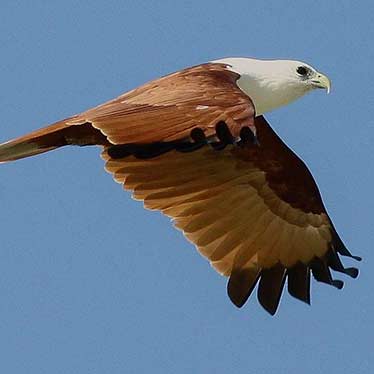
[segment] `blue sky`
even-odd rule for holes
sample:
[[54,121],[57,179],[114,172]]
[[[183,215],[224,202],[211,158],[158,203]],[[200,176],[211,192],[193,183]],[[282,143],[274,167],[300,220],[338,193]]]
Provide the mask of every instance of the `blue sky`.
[[318,183],[327,208],[342,238],[352,252],[363,257],[358,280],[348,279],[342,292],[313,282],[311,308],[284,294],[277,316],[271,318],[253,298],[243,309],[235,309],[226,296],[226,283],[160,213],[146,211],[116,184],[103,169],[97,148],[68,148],[0,167],[1,236],[0,257],[0,371],[6,373],[274,373],[369,373],[373,368],[374,282],[372,245],[374,241],[372,192],[374,182],[373,123],[374,91],[373,3],[368,1],[159,1],[21,1],[2,1],[0,6],[0,87],[1,137],[4,141],[107,100],[146,81],[187,66],[226,56],[249,56],[265,58],[293,58],[307,61],[330,76],[334,85],[330,96],[318,91],[287,107],[270,114],[267,118],[282,137],[307,163]]

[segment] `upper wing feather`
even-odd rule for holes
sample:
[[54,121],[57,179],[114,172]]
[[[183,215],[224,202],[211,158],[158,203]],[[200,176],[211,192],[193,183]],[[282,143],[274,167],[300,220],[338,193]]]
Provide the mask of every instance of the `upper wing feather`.
[[148,83],[98,107],[89,110],[71,119],[69,124],[89,123],[103,133],[112,144],[139,143],[147,143],[178,140],[188,138],[192,129],[197,127],[203,130],[207,137],[214,135],[216,124],[221,121],[225,122],[234,136],[239,136],[241,127],[253,125],[255,109],[249,97],[242,92],[235,83],[239,75],[229,70],[225,64],[209,63],[189,68]]

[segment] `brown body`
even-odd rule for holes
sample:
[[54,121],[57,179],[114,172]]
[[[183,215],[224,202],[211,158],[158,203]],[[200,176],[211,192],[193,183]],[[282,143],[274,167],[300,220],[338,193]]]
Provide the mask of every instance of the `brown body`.
[[[0,163],[38,154],[66,145],[103,145],[103,157],[106,161],[106,168],[117,181],[132,191],[135,198],[143,201],[146,208],[159,210],[172,218],[175,224],[221,274],[229,277],[228,290],[231,299],[238,307],[245,303],[255,285],[259,280],[258,297],[262,305],[273,315],[276,311],[284,283],[287,276],[289,293],[309,304],[310,272],[318,280],[341,288],[342,282],[332,280],[329,268],[357,277],[357,269],[344,269],[337,254],[350,255],[339,238],[325,210],[317,187],[309,171],[300,159],[282,142],[262,116],[256,117],[252,101],[237,86],[238,75],[226,69],[226,65],[212,63],[190,68],[146,84],[102,105],[0,146]],[[216,124],[226,124],[233,141],[218,147],[198,144],[200,140],[221,140]],[[259,143],[240,139],[242,129],[249,127],[255,133]],[[180,143],[200,146],[186,148],[178,148]],[[120,146],[126,151],[118,156],[114,150]]]

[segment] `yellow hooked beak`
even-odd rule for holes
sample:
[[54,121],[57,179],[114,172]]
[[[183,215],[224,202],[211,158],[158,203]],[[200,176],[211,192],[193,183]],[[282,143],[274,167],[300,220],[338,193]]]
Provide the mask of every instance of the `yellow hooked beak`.
[[318,88],[322,88],[327,90],[327,93],[329,93],[331,88],[331,82],[329,78],[325,75],[319,72],[317,72],[316,76],[315,76],[311,82],[312,82],[314,86]]

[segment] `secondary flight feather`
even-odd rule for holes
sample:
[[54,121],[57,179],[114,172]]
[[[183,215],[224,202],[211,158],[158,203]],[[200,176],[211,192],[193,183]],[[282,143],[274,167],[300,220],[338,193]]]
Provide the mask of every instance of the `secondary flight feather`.
[[228,295],[234,304],[241,308],[258,283],[257,293],[260,304],[271,314],[275,314],[286,279],[289,293],[298,299],[310,304],[310,277],[338,288],[342,288],[342,281],[333,279],[330,269],[355,277],[359,274],[357,268],[344,268],[339,255],[353,257],[340,239],[327,213],[314,180],[304,163],[283,143],[264,118],[263,114],[293,101],[316,88],[330,89],[330,79],[306,63],[290,60],[258,60],[246,58],[228,58],[188,68],[150,82],[124,94],[115,99],[42,129],[0,145],[0,162],[7,162],[34,155],[68,145],[88,146],[97,145],[103,147],[102,156],[106,163],[106,169],[116,181],[132,192],[134,198],[143,201],[146,208],[158,210],[166,214],[220,274],[228,277]]

